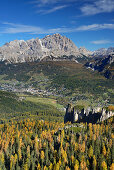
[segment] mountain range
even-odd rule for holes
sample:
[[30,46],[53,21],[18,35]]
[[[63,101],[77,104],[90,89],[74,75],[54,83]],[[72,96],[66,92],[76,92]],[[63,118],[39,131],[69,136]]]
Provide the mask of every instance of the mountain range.
[[101,48],[93,52],[92,56],[97,57],[107,56],[113,54],[114,54],[114,47],[109,47],[108,49],[104,48]]
[[114,47],[113,47],[106,49],[100,49],[94,52],[90,51],[83,47],[78,48],[70,39],[64,36],[62,36],[59,34],[54,34],[52,35],[48,35],[45,37],[41,39],[38,38],[25,41],[23,40],[15,40],[5,44],[1,47],[0,48],[0,61],[6,61],[9,63],[19,63],[36,61],[47,60],[73,60],[78,61],[75,59],[79,58],[83,58],[84,56],[88,57],[92,57],[110,54],[114,53]]

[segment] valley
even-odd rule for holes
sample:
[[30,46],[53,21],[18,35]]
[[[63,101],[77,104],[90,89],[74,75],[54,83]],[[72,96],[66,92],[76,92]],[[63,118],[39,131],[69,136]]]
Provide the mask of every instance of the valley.
[[[69,39],[58,34],[53,34],[55,35],[47,36],[43,40],[38,39],[25,41],[16,41],[5,44],[1,49],[0,55],[2,56],[0,63],[0,169],[9,170],[32,170],[85,170],[113,170],[113,144],[112,142],[114,137],[113,133],[114,113],[114,63],[113,47],[106,50],[99,50],[93,53],[83,48],[77,48]],[[59,56],[61,52],[62,56]]]
[[[104,77],[96,72],[89,70],[82,64],[78,63],[78,64],[72,61],[48,61],[46,62],[36,62],[30,63],[12,64],[6,65],[2,63],[0,70],[1,76],[0,74],[1,79],[0,84],[1,89],[14,92],[17,93],[26,93],[39,96],[40,97],[45,97],[54,98],[60,101],[63,99],[63,101],[66,100],[66,103],[63,102],[64,105],[68,102],[77,102],[85,100],[90,100],[88,101],[92,102],[92,100],[97,100],[96,101],[101,99],[101,101],[109,102],[113,105],[113,84],[114,86],[113,80],[104,78]],[[108,100],[107,98],[108,95]]]

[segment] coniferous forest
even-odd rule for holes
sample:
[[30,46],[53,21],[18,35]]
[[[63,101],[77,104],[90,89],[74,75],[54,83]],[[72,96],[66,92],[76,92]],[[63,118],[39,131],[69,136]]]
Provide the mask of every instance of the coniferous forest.
[[114,120],[111,118],[99,124],[94,124],[88,123],[90,124],[78,123],[73,124],[67,123],[68,124],[61,123],[44,121],[42,120],[28,119],[17,121],[12,121],[9,123],[1,124],[0,127],[0,169],[3,170],[22,170],[20,169],[27,170],[29,169],[34,170],[34,169],[41,170],[39,169],[46,170],[53,170],[51,169],[58,170],[71,170],[69,169],[78,170],[98,170],[96,169],[104,170],[108,170],[106,169],[113,170],[114,168],[114,164],[113,162],[114,158],[113,137],[114,139],[113,130],[113,126]]

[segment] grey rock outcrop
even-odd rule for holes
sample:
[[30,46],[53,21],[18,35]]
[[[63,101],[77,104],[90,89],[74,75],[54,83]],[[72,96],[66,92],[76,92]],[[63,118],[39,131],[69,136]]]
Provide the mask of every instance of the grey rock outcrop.
[[30,61],[30,62],[33,61],[37,60],[41,58],[42,58],[43,54],[40,42],[38,38],[36,40],[32,39],[27,41],[21,40],[16,40],[9,42],[11,43],[6,43],[4,46],[0,47],[0,60],[5,61],[5,60],[10,63],[20,63]]
[[53,35],[49,35],[42,39],[41,40],[41,44],[42,42],[43,49],[47,49],[47,56],[50,56],[51,55],[55,57],[55,58],[66,55],[67,56],[73,55],[76,56],[80,56],[79,50],[78,49],[75,45],[71,40],[64,36],[62,36],[59,34],[55,34]]
[[[41,60],[47,57],[56,59],[54,60],[62,60],[62,56],[74,56],[74,60],[78,57],[83,57],[83,51],[80,53],[79,49],[76,46],[71,40],[64,36],[62,36],[59,34],[55,34],[53,35],[49,35],[42,39],[38,39],[38,38],[25,41],[23,40],[15,40],[8,43],[7,43],[1,47],[0,48],[0,61],[5,61],[5,60],[9,63],[16,63],[29,62],[39,60]],[[86,51],[85,49],[84,53],[85,55],[85,51]],[[63,58],[64,60],[64,57]]]
[[64,123],[68,122],[68,121],[73,123],[76,122],[82,122],[80,121],[84,122],[93,123],[97,123],[99,120],[100,122],[105,120],[113,116],[114,116],[114,111],[109,110],[99,107],[94,107],[96,108],[89,107],[86,109],[82,108],[82,109],[74,107],[72,108],[70,104],[69,103],[66,109],[66,113],[64,117]]
[[109,110],[108,112],[106,109],[102,109],[102,114],[100,118],[100,121],[103,121],[107,119],[112,116],[114,116],[114,112]]
[[83,55],[87,56],[87,57],[92,55],[93,53],[93,52],[88,50],[84,47],[80,47],[79,50],[79,52]]
[[69,103],[66,109],[66,113],[64,117],[64,121],[65,123],[69,121],[71,121],[72,123],[73,119],[73,115],[72,108],[70,104]]
[[114,54],[114,47],[108,47],[110,48],[105,49],[107,48],[101,48],[97,50],[92,53],[92,56],[96,57],[100,57]]

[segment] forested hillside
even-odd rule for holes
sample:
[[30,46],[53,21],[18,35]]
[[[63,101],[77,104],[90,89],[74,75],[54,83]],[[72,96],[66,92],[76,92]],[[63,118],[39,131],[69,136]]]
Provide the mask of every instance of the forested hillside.
[[[81,64],[72,61],[47,61],[45,62],[38,62],[26,63],[11,65],[6,65],[2,63],[1,64],[0,71],[1,85],[5,86],[4,83],[10,84],[11,88],[15,89],[20,87],[20,89],[24,88],[33,88],[37,89],[42,90],[43,95],[47,94],[46,95],[51,97],[53,96],[59,100],[57,101],[62,101],[66,100],[66,101],[65,105],[69,100],[72,101],[72,97],[77,98],[77,100],[95,100],[100,100],[100,102],[107,100],[107,95],[108,97],[108,102],[113,104],[114,103],[113,96],[113,88],[114,84],[113,80],[108,80],[98,73],[93,71],[86,68]],[[45,93],[43,92],[46,91]]]
[[21,101],[19,97],[13,93],[6,92],[2,91],[0,91],[0,123],[3,123],[8,122],[14,119],[14,120],[18,120],[28,118],[32,119],[33,118],[47,120],[54,120],[59,122],[63,121],[64,116],[64,112],[60,110],[56,107],[50,103],[44,103],[40,101],[35,102],[34,100],[30,101],[30,97],[28,98],[29,100],[23,100]]
[[38,121],[33,119],[29,119],[21,121],[13,121],[10,123],[0,125],[0,166],[1,170],[4,169],[11,170],[15,169],[17,170],[26,169],[26,170],[30,169],[34,170],[35,169],[39,170],[41,169],[48,170],[46,169],[53,170],[51,169],[60,170],[64,170],[62,169],[69,170],[71,169],[76,170],[97,170],[95,169],[105,170],[109,169],[112,170],[114,169],[114,165],[113,161],[114,157],[113,140],[114,137],[112,129],[113,121],[113,117],[108,120],[99,124],[85,124],[65,125],[65,127],[63,123],[48,122],[42,121]]

